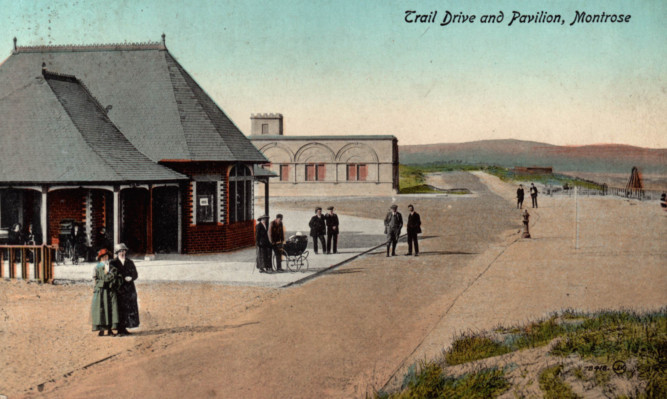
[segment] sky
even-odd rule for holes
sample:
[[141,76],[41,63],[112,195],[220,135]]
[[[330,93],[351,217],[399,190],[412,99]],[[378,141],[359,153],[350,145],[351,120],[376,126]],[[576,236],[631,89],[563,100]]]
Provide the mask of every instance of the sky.
[[[220,1],[122,0],[118,1],[0,0],[3,21],[0,25],[0,60],[10,56],[15,36],[19,45],[84,44],[160,41],[164,32],[168,49],[245,134],[250,134],[251,113],[283,113],[285,135],[395,134],[401,145],[500,139],[529,140],[561,145],[578,145],[612,143],[667,149],[667,2],[654,0],[620,1],[378,1]],[[577,12],[631,15],[628,23],[571,23]],[[515,11],[527,18],[543,11],[550,16],[560,15],[563,23],[510,22]],[[453,15],[476,15],[474,22],[453,22],[441,26],[448,10]],[[406,11],[415,11],[408,19],[438,11],[433,22],[406,22]],[[503,12],[502,23],[481,23],[482,16]]]

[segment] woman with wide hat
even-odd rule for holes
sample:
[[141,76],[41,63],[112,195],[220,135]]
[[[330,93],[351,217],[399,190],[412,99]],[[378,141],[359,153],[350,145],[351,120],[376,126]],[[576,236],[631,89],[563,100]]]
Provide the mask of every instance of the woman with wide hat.
[[117,298],[117,289],[119,288],[121,281],[118,275],[118,270],[109,263],[109,250],[103,249],[98,252],[97,257],[98,263],[93,271],[94,290],[91,308],[92,326],[92,331],[99,331],[98,336],[103,336],[106,329],[109,336],[113,336],[117,335],[111,330],[117,330],[119,326],[119,310]]
[[138,327],[140,323],[136,288],[134,282],[138,277],[137,271],[133,261],[126,257],[128,249],[125,244],[122,243],[115,245],[114,250],[116,257],[109,264],[116,268],[121,279],[121,284],[118,290],[118,301],[120,322],[119,323],[119,335],[123,336],[132,334],[126,329]]

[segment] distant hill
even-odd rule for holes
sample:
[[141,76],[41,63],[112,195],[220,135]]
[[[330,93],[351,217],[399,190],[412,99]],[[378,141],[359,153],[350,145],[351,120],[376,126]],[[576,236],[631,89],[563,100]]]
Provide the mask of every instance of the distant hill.
[[399,145],[399,161],[404,164],[421,164],[447,162],[457,162],[468,164],[496,165],[505,167],[524,166],[535,166],[554,167],[554,172],[571,171],[602,173],[629,173],[633,166],[637,166],[645,174],[667,174],[667,149],[652,149],[623,145],[612,145],[560,146],[537,142],[514,140],[486,140],[464,143],[447,143],[423,145]]

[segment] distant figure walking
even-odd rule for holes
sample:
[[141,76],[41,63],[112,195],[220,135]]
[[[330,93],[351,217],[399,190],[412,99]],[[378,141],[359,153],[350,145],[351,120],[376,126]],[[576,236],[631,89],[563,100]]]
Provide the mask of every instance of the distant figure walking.
[[333,254],[337,254],[337,245],[339,230],[339,220],[337,214],[334,213],[334,206],[330,206],[326,209],[330,212],[325,216],[325,220],[327,229],[327,234],[326,253],[329,254],[333,252]]
[[391,256],[396,256],[395,250],[400,233],[403,225],[403,221],[402,216],[397,210],[397,205],[393,204],[390,208],[390,212],[387,213],[384,223],[385,227],[385,233],[387,237],[387,252],[386,256],[389,257],[390,255],[390,248],[391,250]]
[[313,246],[315,254],[318,254],[318,240],[320,241],[322,248],[322,252],[326,254],[326,245],[325,241],[326,229],[326,225],[324,216],[322,214],[322,207],[317,207],[315,211],[316,213],[311,219],[309,223],[310,230],[310,234],[313,238]]
[[282,268],[282,261],[283,249],[285,242],[285,228],[283,222],[283,214],[277,214],[275,219],[270,223],[268,234],[272,245],[276,261],[276,270],[281,273],[285,271]]
[[421,223],[420,216],[414,209],[413,205],[411,203],[408,207],[409,212],[407,226],[408,250],[407,256],[412,255],[413,251],[413,244],[414,246],[414,256],[419,256],[418,234],[422,232],[421,229]]
[[132,260],[126,257],[128,249],[125,244],[120,243],[113,248],[117,257],[110,261],[110,265],[117,269],[120,282],[117,293],[118,299],[119,316],[118,335],[123,336],[132,334],[126,328],[135,328],[140,326],[137,293],[134,281],[138,278],[136,267]]
[[538,190],[537,189],[534,185],[534,183],[531,183],[530,192],[531,197],[532,201],[532,207],[534,208],[538,208],[537,198],[538,194]]
[[112,331],[119,329],[119,310],[117,296],[117,290],[122,281],[119,276],[117,268],[109,264],[109,251],[106,249],[101,249],[97,255],[98,262],[93,271],[94,289],[91,307],[92,331],[99,331],[98,336],[103,336],[106,329],[109,336],[114,336],[117,334]]
[[256,267],[259,269],[260,273],[266,273],[272,269],[271,260],[271,252],[272,248],[268,233],[268,225],[269,215],[263,215],[258,218],[259,221],[256,226],[255,231],[255,239],[257,248],[256,253]]
[[520,184],[518,189],[517,190],[517,209],[522,209],[522,206],[524,198],[524,190],[522,185]]

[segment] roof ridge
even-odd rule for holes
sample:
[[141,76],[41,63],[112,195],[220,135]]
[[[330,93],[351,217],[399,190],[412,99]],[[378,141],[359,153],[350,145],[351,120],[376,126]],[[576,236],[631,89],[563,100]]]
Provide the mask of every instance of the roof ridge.
[[95,44],[82,44],[46,45],[24,46],[16,46],[13,52],[14,54],[21,53],[46,52],[62,52],[93,51],[116,51],[149,50],[166,50],[166,46],[164,42],[146,41],[148,42],[142,42]]

